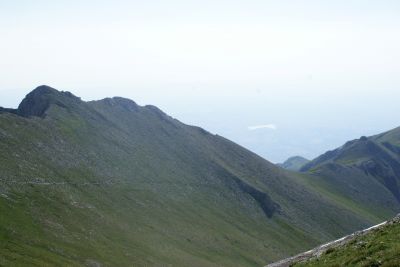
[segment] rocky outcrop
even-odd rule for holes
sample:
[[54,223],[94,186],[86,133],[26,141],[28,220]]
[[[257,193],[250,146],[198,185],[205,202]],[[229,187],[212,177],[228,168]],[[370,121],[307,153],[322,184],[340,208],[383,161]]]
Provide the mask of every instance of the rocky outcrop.
[[60,106],[66,108],[72,102],[76,102],[81,100],[69,92],[60,92],[55,89],[45,85],[43,85],[38,87],[28,94],[22,101],[18,107],[18,109],[4,108],[0,107],[0,113],[10,113],[25,117],[29,117],[33,116],[40,117],[45,117],[46,112],[52,104]]
[[314,258],[319,257],[329,250],[342,246],[348,243],[356,238],[367,234],[373,231],[394,223],[400,223],[400,214],[390,220],[382,223],[371,227],[367,229],[360,231],[354,233],[337,240],[327,243],[308,251],[297,255],[293,257],[282,260],[265,266],[266,267],[289,267],[297,263],[304,262],[310,260]]

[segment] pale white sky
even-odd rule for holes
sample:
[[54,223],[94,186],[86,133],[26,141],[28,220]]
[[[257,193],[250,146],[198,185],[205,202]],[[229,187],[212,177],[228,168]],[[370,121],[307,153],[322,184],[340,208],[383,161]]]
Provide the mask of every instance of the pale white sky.
[[400,91],[400,2],[387,0],[289,1],[248,0],[244,1],[187,1],[93,1],[30,1],[26,0],[0,1],[0,106],[15,107],[27,92],[43,83],[61,90],[69,90],[86,100],[118,95],[130,98],[141,104],[153,104],[186,123],[198,125],[215,133],[225,136],[275,162],[297,154],[311,158],[350,139],[383,131],[400,125],[397,114]]

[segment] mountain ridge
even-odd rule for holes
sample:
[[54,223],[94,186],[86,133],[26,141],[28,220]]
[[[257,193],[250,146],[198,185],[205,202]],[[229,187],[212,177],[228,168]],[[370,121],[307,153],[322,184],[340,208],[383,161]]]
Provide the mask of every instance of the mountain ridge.
[[400,162],[398,140],[396,140],[389,142],[385,139],[381,139],[385,136],[398,134],[399,128],[397,128],[379,135],[370,137],[365,137],[348,142],[341,147],[332,151],[331,150],[303,166],[300,171],[304,172],[322,170],[327,164],[359,169],[364,173],[365,179],[374,179],[380,183],[390,191],[400,204]]
[[329,196],[309,182],[308,174],[300,174],[283,170],[252,152],[218,135],[214,135],[201,128],[182,123],[153,106],[139,106],[133,101],[118,97],[86,102],[69,93],[44,90],[40,96],[29,95],[36,101],[29,101],[25,113],[0,112],[0,211],[5,215],[0,218],[0,263],[39,266],[44,264],[57,266],[70,265],[84,266],[88,261],[107,266],[126,266],[132,263],[152,265],[171,264],[182,266],[260,266],[353,231],[374,224],[395,211],[390,210],[381,214],[375,210],[361,209],[358,202],[347,202]]

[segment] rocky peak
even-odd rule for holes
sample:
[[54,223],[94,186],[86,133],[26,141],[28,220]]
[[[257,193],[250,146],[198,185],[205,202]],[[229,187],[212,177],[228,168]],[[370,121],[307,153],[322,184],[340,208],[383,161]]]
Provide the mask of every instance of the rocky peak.
[[17,114],[26,117],[34,116],[43,117],[46,111],[51,104],[55,104],[66,107],[68,101],[72,100],[76,101],[81,99],[68,92],[61,92],[51,87],[44,85],[38,87],[28,94],[22,101],[19,106],[17,110]]

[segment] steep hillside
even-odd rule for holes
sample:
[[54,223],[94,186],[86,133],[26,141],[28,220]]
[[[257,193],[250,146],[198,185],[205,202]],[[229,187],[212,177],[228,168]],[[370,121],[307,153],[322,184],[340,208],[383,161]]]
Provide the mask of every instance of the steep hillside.
[[390,151],[391,149],[393,152],[393,148],[395,148],[394,152],[399,153],[399,150],[394,147],[400,147],[400,127],[397,128],[392,130],[378,135],[372,137],[374,140],[388,147],[391,147]]
[[385,202],[389,208],[384,212],[373,209],[359,211],[358,207],[333,197],[322,194],[301,175],[286,172],[251,152],[218,135],[213,135],[200,128],[186,125],[170,117],[154,106],[140,106],[130,100],[118,97],[89,102],[85,102],[68,92],[61,92],[46,86],[40,86],[26,96],[17,110],[0,108],[0,266],[187,266],[260,266],[373,224],[394,212],[390,205],[397,203]]
[[300,171],[303,166],[310,162],[311,161],[300,156],[293,156],[295,157],[291,157],[283,163],[277,165],[287,170],[296,171]]
[[400,238],[400,217],[398,217],[393,220],[364,234],[357,234],[352,238],[340,245],[328,248],[322,255],[313,257],[305,261],[290,265],[295,267],[305,266],[324,266],[328,267],[341,266],[387,266],[400,266],[400,243],[398,242]]
[[376,136],[368,137],[361,137],[360,139],[351,141],[336,150],[330,151],[315,159],[303,167],[301,171],[311,174],[306,179],[318,187],[333,193],[336,197],[340,196],[358,203],[374,213],[391,213],[398,210],[400,199],[400,148],[399,143],[400,139],[399,128]]

